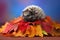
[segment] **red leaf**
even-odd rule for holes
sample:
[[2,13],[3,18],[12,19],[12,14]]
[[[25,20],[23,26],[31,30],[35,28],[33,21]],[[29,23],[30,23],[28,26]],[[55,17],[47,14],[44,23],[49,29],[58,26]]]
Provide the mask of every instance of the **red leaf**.
[[9,25],[8,23],[5,29],[4,29],[3,33],[8,33],[13,27],[13,25],[9,23]]
[[47,33],[51,33],[52,26],[48,23],[44,22],[42,22],[42,27]]

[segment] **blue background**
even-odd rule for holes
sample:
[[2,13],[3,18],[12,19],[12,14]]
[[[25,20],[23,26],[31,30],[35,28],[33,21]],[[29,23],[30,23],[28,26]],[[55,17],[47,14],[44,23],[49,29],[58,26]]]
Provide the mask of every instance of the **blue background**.
[[23,9],[27,6],[32,5],[36,5],[41,7],[44,11],[46,15],[51,16],[52,19],[56,21],[60,22],[60,0],[4,0],[7,1],[8,5],[9,9],[8,7],[9,11],[9,16],[11,17],[7,19],[12,19],[17,17],[21,15]]
[[13,9],[11,9],[13,14],[11,14],[15,17],[17,17],[21,15],[22,11],[26,6],[31,5],[35,5],[39,6],[44,10],[45,14],[51,16],[52,19],[58,21],[60,21],[60,0],[12,0],[14,1],[10,0],[12,3],[11,2],[12,6],[11,4],[12,8]]

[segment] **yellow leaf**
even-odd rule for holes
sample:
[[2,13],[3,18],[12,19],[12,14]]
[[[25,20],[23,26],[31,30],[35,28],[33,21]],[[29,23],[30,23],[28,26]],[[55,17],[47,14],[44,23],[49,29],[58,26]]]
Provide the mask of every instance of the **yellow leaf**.
[[0,27],[0,33],[2,33],[5,29],[9,23],[7,21],[4,26],[3,24],[1,29]]
[[46,31],[45,33],[44,29],[42,32],[44,35],[48,35]]
[[25,37],[21,31],[20,30],[17,32],[13,32],[12,34],[16,37]]
[[29,30],[30,34],[29,33],[28,37],[34,37],[35,35],[35,30],[34,26],[31,26]]
[[41,25],[37,25],[36,28],[36,33],[37,31],[36,35],[43,37]]

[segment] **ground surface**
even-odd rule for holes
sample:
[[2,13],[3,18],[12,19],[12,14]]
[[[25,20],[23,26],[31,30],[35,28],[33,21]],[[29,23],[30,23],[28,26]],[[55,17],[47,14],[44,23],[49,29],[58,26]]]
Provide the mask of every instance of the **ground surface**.
[[37,37],[31,38],[27,37],[21,38],[23,37],[7,37],[0,35],[0,40],[60,40],[60,37]]

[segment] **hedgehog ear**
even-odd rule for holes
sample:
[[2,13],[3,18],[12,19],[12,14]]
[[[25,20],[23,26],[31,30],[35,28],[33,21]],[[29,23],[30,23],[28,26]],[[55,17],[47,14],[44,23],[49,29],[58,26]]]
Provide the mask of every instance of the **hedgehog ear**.
[[45,19],[46,17],[45,13],[44,12],[40,12],[43,13],[41,15],[41,19]]
[[39,19],[45,19],[46,17],[45,13],[43,12],[45,11],[41,11],[39,14]]

